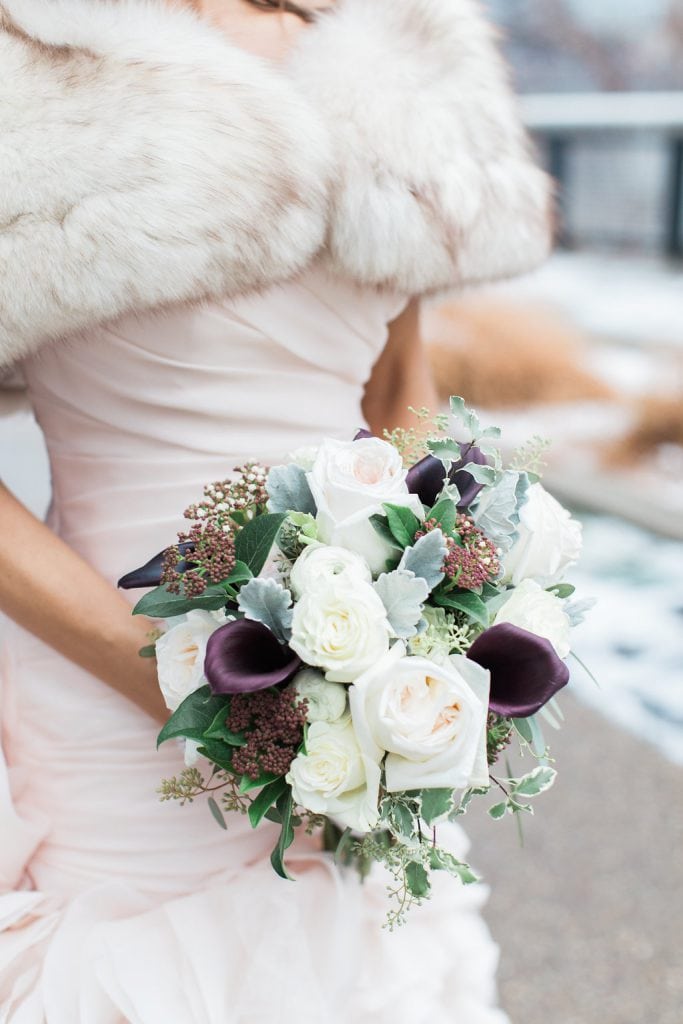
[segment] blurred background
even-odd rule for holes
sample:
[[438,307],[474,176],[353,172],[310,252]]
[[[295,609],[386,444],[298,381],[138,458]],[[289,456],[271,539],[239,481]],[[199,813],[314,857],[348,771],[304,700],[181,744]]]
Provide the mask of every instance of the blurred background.
[[[549,737],[560,774],[555,790],[537,802],[537,815],[524,821],[524,847],[510,818],[494,824],[476,810],[469,815],[473,862],[493,888],[487,916],[501,947],[500,997],[514,1024],[681,1024],[683,1020],[683,298],[683,0],[486,0],[501,28],[528,124],[542,159],[558,182],[558,251],[543,269],[521,280],[448,299],[426,309],[424,326],[441,395],[461,394],[491,422],[499,424],[511,449],[537,434],[551,441],[544,482],[584,523],[585,553],[573,580],[581,597],[595,597],[599,603],[576,635],[576,651],[600,685],[574,661],[572,683],[561,702],[567,721],[563,730]],[[39,513],[50,499],[47,465],[39,433],[18,394],[4,402],[16,411],[0,430],[0,476]]]
[[468,819],[473,861],[492,888],[487,917],[501,946],[501,1002],[516,1024],[682,1024],[683,1014],[683,0],[487,0],[492,15],[501,27],[525,115],[542,159],[559,184],[558,251],[545,267],[527,278],[443,302],[427,311],[425,324],[441,394],[459,393],[501,427],[511,448],[537,433],[551,441],[544,482],[584,522],[584,560],[572,576],[580,595],[599,599],[576,633],[575,650],[599,685],[574,661],[570,689],[560,696],[566,720],[563,730],[547,737],[560,774],[555,788],[524,823],[524,848],[511,818],[493,825],[478,809]]

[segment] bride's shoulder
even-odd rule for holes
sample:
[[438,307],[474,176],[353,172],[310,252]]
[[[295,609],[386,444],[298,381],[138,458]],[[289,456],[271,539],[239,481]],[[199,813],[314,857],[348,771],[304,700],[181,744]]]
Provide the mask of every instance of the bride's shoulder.
[[[23,355],[41,342],[129,312],[254,290],[296,274],[314,258],[324,258],[335,272],[361,283],[413,294],[518,272],[537,263],[548,249],[548,187],[546,178],[531,162],[524,133],[493,36],[475,0],[339,0],[298,33],[282,60],[263,59],[188,8],[143,0],[0,0],[0,308],[0,363]],[[279,17],[255,12],[262,24]]]

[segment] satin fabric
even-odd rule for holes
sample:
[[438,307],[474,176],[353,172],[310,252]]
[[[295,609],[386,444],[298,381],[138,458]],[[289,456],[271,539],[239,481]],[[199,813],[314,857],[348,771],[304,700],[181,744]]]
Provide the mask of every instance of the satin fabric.
[[[277,879],[268,863],[276,828],[267,823],[254,832],[243,817],[232,816],[227,833],[217,828],[203,800],[184,807],[158,801],[158,783],[184,767],[181,746],[155,748],[156,726],[127,700],[14,625],[6,624],[2,671],[2,751],[0,768],[0,1018],[2,1024],[374,1024],[504,1024],[505,1016],[493,1007],[497,952],[478,913],[485,891],[438,877],[435,898],[398,933],[383,931],[386,879],[378,869],[362,887],[352,872],[337,867],[312,838],[298,841],[289,859],[296,882]],[[323,436],[349,439],[363,423],[360,405],[364,386],[387,338],[387,324],[406,304],[402,296],[360,289],[314,268],[296,280],[251,298],[122,320],[43,351],[24,366],[35,413],[45,434],[54,478],[50,525],[111,582],[175,538],[184,507],[201,495],[203,484],[223,477],[250,457],[274,465],[297,447],[314,444]],[[464,855],[467,839],[455,828],[450,841]]]

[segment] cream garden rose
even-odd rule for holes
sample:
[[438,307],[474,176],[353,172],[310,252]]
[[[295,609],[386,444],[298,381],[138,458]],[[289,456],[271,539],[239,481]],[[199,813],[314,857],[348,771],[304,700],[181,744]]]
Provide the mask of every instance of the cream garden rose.
[[452,655],[443,665],[421,657],[406,656],[403,644],[397,643],[386,656],[360,677],[350,689],[349,697],[354,726],[360,747],[374,761],[387,752],[385,765],[387,790],[393,792],[414,789],[448,787],[454,789],[488,785],[488,769],[486,751],[486,728],[490,679],[488,671],[463,656]]
[[371,585],[362,581],[350,584],[341,577],[332,576],[321,580],[316,588],[305,593],[294,606],[290,646],[307,665],[324,669],[327,681],[345,683],[351,682],[386,653],[389,647],[390,628],[383,603]]
[[517,585],[525,578],[535,579],[542,587],[547,587],[561,580],[568,567],[576,562],[580,554],[582,543],[582,525],[571,517],[570,513],[537,482],[529,487],[526,501],[520,510],[520,519],[517,538],[512,548],[503,558],[504,581]]
[[369,520],[373,514],[382,514],[384,502],[409,507],[419,519],[423,517],[423,509],[418,497],[409,493],[401,456],[391,444],[377,438],[365,438],[351,442],[344,442],[328,439],[320,446],[313,468],[307,475],[310,487],[317,506],[317,519],[320,539],[325,543],[343,547],[361,554],[375,574],[381,572],[392,550],[388,543],[376,532]]
[[562,602],[556,595],[545,590],[533,580],[525,579],[511,592],[510,596],[501,607],[495,617],[494,624],[509,623],[549,640],[560,658],[564,659],[570,654],[570,621],[563,608]]
[[347,714],[342,720],[334,722],[314,722],[308,729],[305,754],[299,754],[292,763],[287,779],[297,804],[314,813],[328,815],[345,827],[364,832],[374,828],[378,820],[378,800],[380,777],[379,762],[360,750],[351,719]]
[[331,577],[336,577],[351,584],[359,581],[368,583],[372,581],[372,576],[366,561],[354,552],[340,547],[314,543],[305,548],[292,567],[290,578],[290,588],[296,599],[307,591],[312,589]]
[[187,613],[186,620],[173,626],[156,641],[156,655],[159,684],[167,707],[170,711],[175,711],[182,701],[204,683],[204,662],[208,640],[212,633],[225,622],[225,618],[207,611],[195,609]]
[[322,673],[315,669],[304,669],[297,674],[292,681],[292,685],[298,697],[307,701],[307,721],[311,723],[318,721],[334,722],[343,717],[347,709],[347,688],[340,684],[327,681]]

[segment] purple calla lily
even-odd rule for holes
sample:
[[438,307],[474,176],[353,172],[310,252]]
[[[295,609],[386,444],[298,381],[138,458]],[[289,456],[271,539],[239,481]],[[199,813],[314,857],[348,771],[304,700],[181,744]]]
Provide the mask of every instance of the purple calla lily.
[[[167,549],[164,549],[142,566],[124,575],[118,582],[118,587],[125,589],[134,589],[158,586],[160,582],[165,554]],[[187,542],[177,544],[181,554],[186,555],[194,551],[194,544]],[[188,561],[182,561],[178,566],[178,571],[183,572],[190,568],[192,563]]]
[[286,682],[298,671],[302,662],[288,647],[280,643],[271,631],[261,623],[246,619],[240,619],[224,624],[209,637],[205,660],[205,674],[213,694],[229,694],[253,692]]
[[[409,492],[417,495],[425,506],[432,507],[443,487],[446,476],[444,465],[441,460],[429,454],[409,469],[406,479]],[[460,511],[467,509],[474,501],[483,486],[476,481],[464,468],[469,462],[479,465],[489,464],[487,458],[478,447],[470,443],[461,446],[461,458],[452,464],[448,474],[448,482],[456,486],[460,495],[460,499],[457,506]],[[363,428],[357,431],[353,441],[375,437],[371,432]]]
[[475,640],[466,656],[491,672],[490,709],[506,717],[526,718],[534,714],[554,696],[569,681],[569,671],[566,664],[561,660],[548,640],[508,623],[501,623],[486,630]]
[[[416,494],[427,507],[433,506],[444,484],[446,475],[442,461],[430,454],[411,467],[407,475],[407,483],[409,491]],[[483,486],[476,481],[464,468],[466,464],[487,465],[487,458],[477,446],[469,444],[461,446],[461,458],[451,464],[448,474],[448,482],[456,486],[460,495],[458,510],[466,509],[473,503]]]

